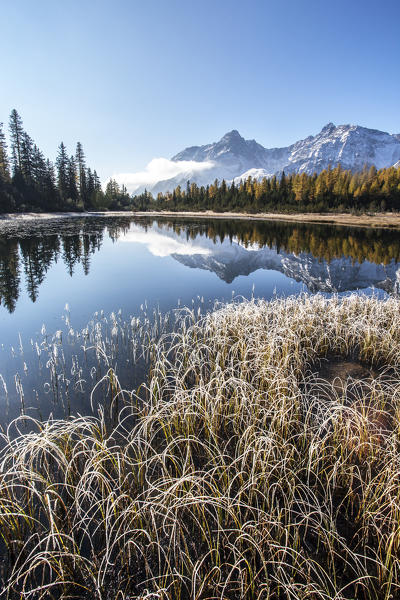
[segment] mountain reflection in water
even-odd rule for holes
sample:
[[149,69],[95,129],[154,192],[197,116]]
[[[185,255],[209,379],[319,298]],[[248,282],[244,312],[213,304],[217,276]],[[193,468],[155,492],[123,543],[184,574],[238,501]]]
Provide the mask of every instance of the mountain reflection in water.
[[123,217],[98,218],[81,217],[72,219],[58,219],[25,223],[0,222],[0,304],[11,313],[15,310],[23,285],[31,301],[35,303],[40,293],[40,287],[52,265],[62,260],[69,276],[73,277],[78,267],[88,276],[93,255],[101,251],[105,236],[116,242],[143,244],[153,256],[164,257],[169,255],[185,266],[214,272],[223,281],[230,283],[241,274],[245,276],[259,269],[279,271],[288,277],[305,284],[310,291],[337,292],[375,287],[390,293],[400,293],[400,234],[395,230],[369,229],[264,221],[209,219],[154,219]]

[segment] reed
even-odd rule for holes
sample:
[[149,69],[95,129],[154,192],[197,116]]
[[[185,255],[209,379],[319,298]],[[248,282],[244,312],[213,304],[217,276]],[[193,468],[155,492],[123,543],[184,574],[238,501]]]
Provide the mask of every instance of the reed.
[[[399,433],[400,399],[400,301],[352,296],[341,299],[305,296],[283,300],[232,302],[204,315],[187,309],[180,311],[174,328],[149,337],[150,372],[146,381],[134,391],[123,391],[112,365],[101,385],[107,384],[105,404],[95,417],[78,416],[41,422],[22,415],[12,425],[15,433],[23,420],[30,420],[29,432],[16,435],[6,431],[0,459],[0,532],[5,555],[1,598],[60,598],[206,600],[250,599],[325,600],[363,599],[382,600],[398,597],[400,580],[400,456]],[[324,365],[357,363],[365,371],[361,378],[347,375],[323,378]]]

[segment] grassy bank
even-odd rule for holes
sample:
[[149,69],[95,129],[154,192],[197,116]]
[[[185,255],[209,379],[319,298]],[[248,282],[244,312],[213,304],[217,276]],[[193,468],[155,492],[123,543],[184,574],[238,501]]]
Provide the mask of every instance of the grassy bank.
[[394,228],[400,228],[400,213],[387,212],[373,213],[362,213],[358,214],[334,212],[324,213],[297,213],[293,212],[281,213],[274,212],[262,213],[217,212],[209,211],[198,212],[190,211],[181,212],[177,211],[165,211],[155,212],[153,211],[143,212],[138,211],[134,213],[137,216],[168,216],[213,218],[232,219],[271,220],[310,223],[346,225],[356,227],[371,227]]
[[184,312],[173,333],[164,336],[152,349],[152,365],[148,381],[133,393],[121,390],[113,370],[108,373],[108,408],[97,417],[80,417],[34,424],[34,432],[6,439],[0,462],[0,528],[6,559],[2,567],[3,597],[19,598],[178,599],[383,599],[399,596],[400,540],[400,451],[399,442],[400,388],[400,301],[352,296],[341,300],[318,297],[226,305],[202,318]]

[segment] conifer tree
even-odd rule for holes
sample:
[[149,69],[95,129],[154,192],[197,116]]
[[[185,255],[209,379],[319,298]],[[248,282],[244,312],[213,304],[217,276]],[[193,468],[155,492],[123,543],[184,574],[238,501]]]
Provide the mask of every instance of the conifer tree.
[[57,181],[59,193],[62,200],[65,201],[68,196],[68,185],[69,181],[68,176],[69,160],[67,154],[66,147],[62,141],[59,146],[59,150],[56,161],[57,171]]
[[38,147],[34,144],[32,152],[32,161],[31,168],[32,179],[36,189],[38,192],[44,194],[46,190],[46,174],[47,170],[46,165],[46,161],[43,154]]
[[13,173],[14,175],[21,170],[21,162],[22,146],[23,136],[24,132],[22,124],[22,120],[17,111],[13,109],[10,116],[9,126],[10,130],[11,146],[12,161]]
[[30,184],[32,183],[33,175],[32,171],[33,169],[33,148],[34,146],[33,141],[28,134],[24,131],[21,137],[20,160],[20,164],[19,166],[25,183]]
[[56,187],[56,179],[53,164],[48,158],[45,163],[45,170],[44,183],[45,195],[47,202],[47,206],[49,210],[56,209],[60,208],[58,191]]
[[77,170],[79,197],[83,204],[83,208],[85,206],[87,198],[86,165],[85,157],[82,145],[79,141],[76,147],[76,152],[75,157]]
[[100,178],[99,178],[97,173],[95,169],[93,172],[94,181],[95,191],[101,191],[101,185]]
[[[116,180],[111,178],[108,182],[106,188],[105,197],[111,200],[117,200],[120,193],[120,190],[119,185]],[[145,189],[145,193],[147,194],[147,192]]]
[[92,203],[93,196],[95,192],[94,176],[90,168],[88,168],[86,172],[86,194],[89,205],[93,204]]
[[9,165],[5,135],[3,131],[3,124],[0,122],[0,212],[11,211],[14,209],[14,205],[13,190],[11,184]]
[[10,181],[10,177],[9,164],[7,152],[7,146],[4,132],[3,131],[3,123],[0,123],[0,182],[7,183]]
[[79,198],[79,194],[77,184],[77,169],[74,155],[69,158],[68,164],[67,171],[68,169],[67,180],[68,198],[72,200],[73,204],[76,204]]

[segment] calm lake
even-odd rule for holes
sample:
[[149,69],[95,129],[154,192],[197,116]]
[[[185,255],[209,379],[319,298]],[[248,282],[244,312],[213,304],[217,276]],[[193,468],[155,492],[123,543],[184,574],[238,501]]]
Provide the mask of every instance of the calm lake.
[[[267,299],[302,293],[342,294],[355,291],[382,296],[400,293],[400,235],[397,231],[318,225],[296,224],[273,221],[173,218],[95,217],[91,216],[22,222],[0,221],[0,421],[3,426],[21,413],[40,418],[74,412],[85,414],[93,410],[86,393],[110,366],[115,366],[125,387],[137,385],[144,371],[131,369],[135,357],[127,346],[126,323],[134,323],[133,318],[152,321],[155,311],[167,312],[180,306],[188,306],[204,312],[216,302],[255,296]],[[103,361],[102,369],[90,352],[82,349],[90,347],[97,332],[103,329],[108,342],[118,340],[113,347],[113,364]]]

